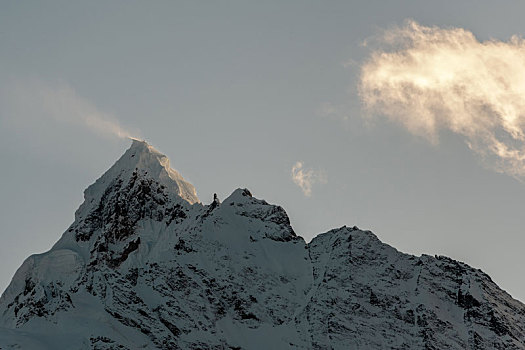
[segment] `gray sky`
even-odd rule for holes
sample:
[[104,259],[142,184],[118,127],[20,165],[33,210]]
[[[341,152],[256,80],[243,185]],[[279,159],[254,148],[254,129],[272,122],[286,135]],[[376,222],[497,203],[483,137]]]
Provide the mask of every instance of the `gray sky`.
[[[72,221],[84,189],[101,176],[129,146],[129,141],[112,136],[121,129],[143,137],[171,159],[171,165],[196,186],[200,200],[208,204],[216,191],[222,200],[238,187],[248,187],[256,197],[284,206],[297,233],[309,240],[319,233],[344,224],[374,231],[380,239],[407,253],[446,255],[482,269],[514,297],[525,301],[525,281],[515,275],[525,263],[523,252],[525,226],[525,185],[511,176],[494,171],[465,145],[465,136],[444,128],[437,144],[409,131],[402,124],[387,118],[365,119],[357,89],[360,67],[373,49],[362,42],[410,18],[425,26],[458,27],[471,31],[480,41],[491,39],[506,41],[513,35],[525,33],[523,1],[375,1],[153,2],[123,1],[99,2],[5,2],[0,2],[0,218],[0,257],[0,289],[4,289],[23,260],[30,254],[48,250]],[[314,179],[308,197],[291,179],[294,165],[296,175]]]

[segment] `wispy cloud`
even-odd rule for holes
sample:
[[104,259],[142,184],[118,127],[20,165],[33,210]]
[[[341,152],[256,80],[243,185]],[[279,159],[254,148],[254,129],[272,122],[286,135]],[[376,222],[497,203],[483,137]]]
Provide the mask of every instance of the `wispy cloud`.
[[362,65],[359,87],[360,96],[369,116],[382,115],[406,127],[411,133],[425,137],[431,142],[437,144],[440,130],[447,129],[462,136],[470,149],[480,156],[487,165],[500,172],[504,172],[519,179],[525,177],[525,40],[515,35],[507,41],[489,40],[480,42],[470,31],[459,28],[444,28],[423,26],[413,21],[407,21],[404,26],[384,31],[377,41],[377,45],[366,62]]
[[303,162],[299,161],[293,165],[291,172],[291,177],[294,183],[300,187],[302,191],[305,196],[311,196],[312,192],[312,186],[317,183],[327,183],[326,174],[322,171],[304,168]]
[[348,109],[345,105],[345,107],[337,106],[329,102],[328,102],[321,104],[319,108],[317,109],[317,113],[320,117],[345,121],[349,119],[348,116]]
[[132,133],[121,125],[115,116],[100,110],[88,100],[78,95],[74,89],[65,83],[55,84],[49,84],[39,81],[24,82],[13,83],[7,86],[4,85],[0,91],[0,97],[2,118],[7,120],[13,124],[20,127],[26,126],[31,127],[36,120],[43,120],[73,124],[87,129],[99,135],[110,137],[127,138],[131,137],[138,132]]

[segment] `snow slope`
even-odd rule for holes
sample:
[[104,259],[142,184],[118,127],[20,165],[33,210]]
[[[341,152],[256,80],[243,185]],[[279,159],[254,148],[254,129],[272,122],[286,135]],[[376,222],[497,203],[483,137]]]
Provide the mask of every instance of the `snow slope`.
[[0,349],[55,349],[340,349],[525,349],[525,306],[503,291],[483,272],[446,257],[416,256],[404,254],[381,242],[369,231],[344,227],[321,234],[308,243],[294,233],[284,209],[255,198],[245,189],[237,189],[221,203],[217,199],[209,205],[201,204],[192,185],[169,166],[169,160],[145,142],[134,140],[130,149],[98,180],[85,191],[85,200],[75,214],[75,220],[49,252],[29,257],[18,270],[0,300]]

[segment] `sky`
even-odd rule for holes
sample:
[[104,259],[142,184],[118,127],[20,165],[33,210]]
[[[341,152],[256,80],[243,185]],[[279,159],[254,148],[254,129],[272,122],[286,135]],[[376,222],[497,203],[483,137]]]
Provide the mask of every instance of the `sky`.
[[525,51],[523,42],[525,3],[517,1],[224,1],[220,2],[54,1],[0,2],[0,243],[0,289],[4,289],[26,256],[48,250],[74,220],[74,212],[83,200],[83,190],[105,172],[131,144],[126,135],[143,138],[170,158],[172,166],[194,185],[203,204],[211,202],[215,192],[223,201],[235,188],[246,187],[257,197],[285,207],[295,231],[308,241],[320,233],[345,225],[371,230],[383,241],[408,254],[446,255],[487,272],[498,285],[519,300],[525,301],[525,280],[515,276],[525,262],[522,248],[525,242],[525,136]]

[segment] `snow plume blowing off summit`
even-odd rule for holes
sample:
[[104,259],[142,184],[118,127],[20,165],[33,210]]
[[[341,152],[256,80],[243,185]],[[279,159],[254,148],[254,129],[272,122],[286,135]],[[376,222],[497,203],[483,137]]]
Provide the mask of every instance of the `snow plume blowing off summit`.
[[78,95],[74,89],[66,84],[49,84],[39,81],[32,81],[28,82],[16,82],[0,88],[0,110],[4,116],[9,116],[9,122],[18,127],[32,127],[37,120],[44,120],[72,124],[89,130],[99,135],[107,137],[132,138],[139,132],[133,133],[121,126],[116,117],[109,113],[101,111],[90,101]]
[[515,35],[507,41],[490,40],[480,41],[469,31],[459,28],[426,27],[413,21],[407,21],[404,26],[385,31],[376,38],[378,44],[362,66],[359,87],[360,96],[368,115],[383,115],[407,128],[412,133],[426,138],[437,145],[439,130],[449,130],[463,137],[468,147],[478,155],[486,165],[498,172],[503,172],[523,181],[525,176],[525,40]]

